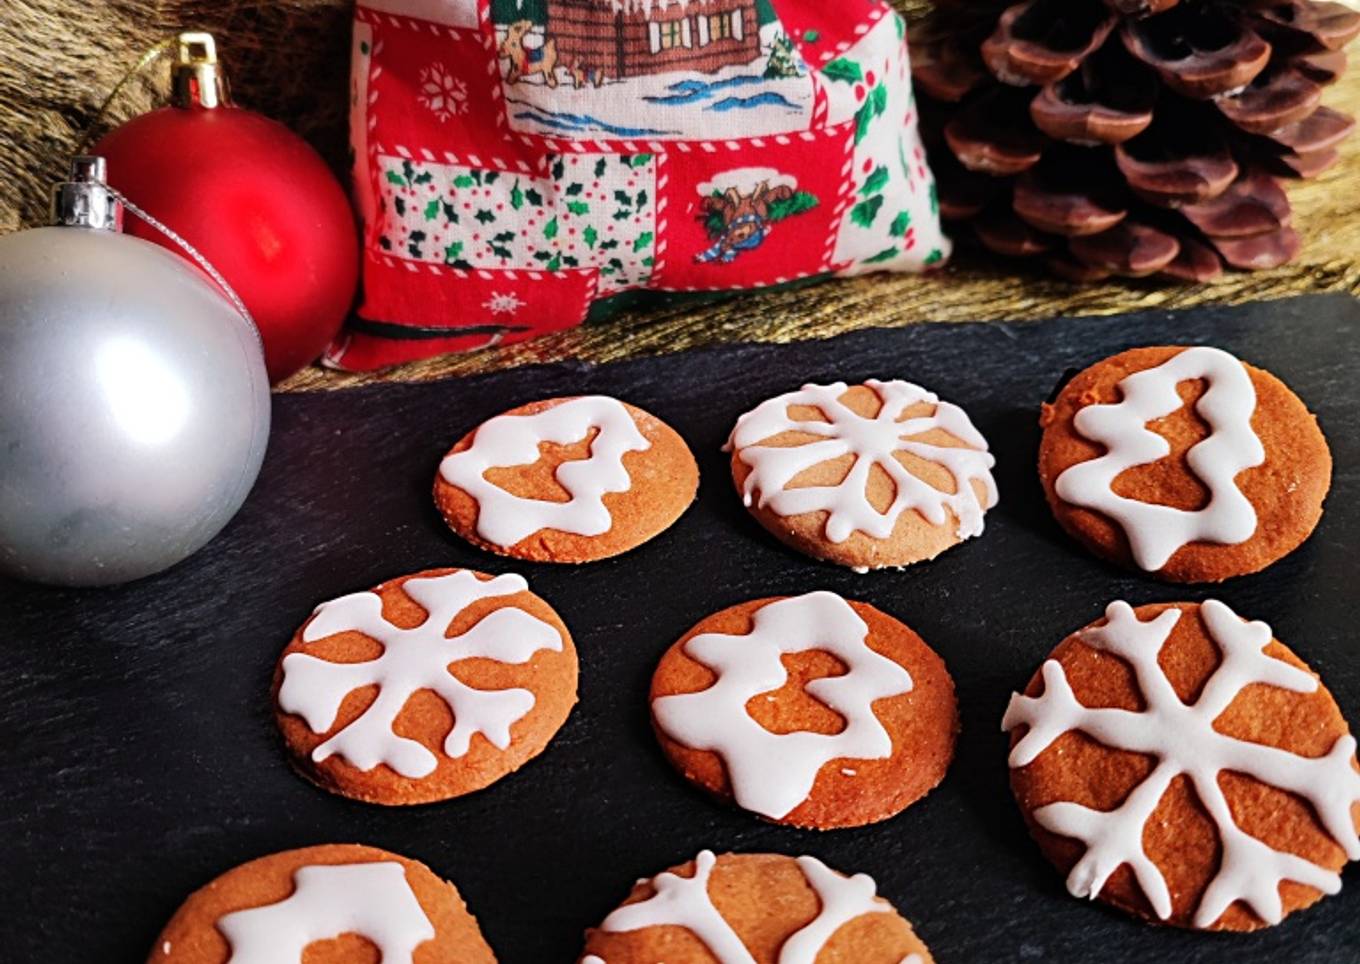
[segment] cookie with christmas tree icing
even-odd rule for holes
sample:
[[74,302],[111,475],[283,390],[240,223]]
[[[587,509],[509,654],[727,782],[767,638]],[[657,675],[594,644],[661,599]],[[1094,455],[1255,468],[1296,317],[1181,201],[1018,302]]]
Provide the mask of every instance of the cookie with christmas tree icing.
[[990,470],[995,463],[986,442],[962,409],[909,382],[869,380],[857,386],[811,384],[768,400],[739,418],[727,442],[734,484],[753,516],[777,538],[807,555],[861,570],[902,566],[932,558],[953,545],[983,532],[983,514],[997,503],[997,489]]
[[235,867],[191,895],[173,916],[154,943],[147,964],[252,964],[324,961],[330,964],[368,964],[380,957],[384,964],[494,964],[495,957],[454,885],[444,881],[419,862],[372,847],[353,844],[328,844],[272,854]]
[[1317,526],[1331,478],[1331,457],[1322,431],[1302,401],[1280,379],[1217,348],[1161,346],[1131,349],[1093,365],[1070,380],[1042,411],[1039,472],[1050,506],[1062,527],[1095,554],[1175,582],[1215,582],[1262,569],[1296,549]]
[[650,695],[653,724],[666,756],[685,777],[708,792],[773,822],[818,829],[860,826],[889,818],[926,794],[941,781],[952,758],[959,724],[953,682],[941,658],[904,624],[869,605],[823,591],[795,597],[760,599],[735,606],[705,618],[664,654],[653,676]]
[[796,964],[931,964],[933,959],[910,925],[887,901],[877,896],[874,880],[863,873],[846,877],[812,857],[793,857],[777,854],[715,854],[706,850],[691,861],[636,884],[625,903],[587,933],[585,951],[577,964]]
[[1261,622],[1246,622],[1220,601],[1132,606],[1119,601],[1108,606],[1105,617],[1064,640],[1007,710],[1002,727],[1011,732],[1011,785],[1031,830],[1044,852],[1065,874],[1073,896],[1097,898],[1151,920],[1187,928],[1246,931],[1277,923],[1286,915],[1339,890],[1341,867],[1360,856],[1360,769],[1355,742],[1336,704],[1317,676]]
[[576,563],[603,559],[632,549],[668,529],[694,500],[698,483],[698,468],[686,443],[671,427],[649,413],[609,396],[583,396],[534,402],[485,421],[457,443],[440,463],[434,486],[434,500],[449,526],[462,537],[488,551],[533,561]]
[[539,754],[565,721],[576,700],[578,664],[570,634],[558,615],[515,574],[492,576],[467,570],[438,569],[407,576],[321,604],[288,644],[276,669],[274,689],[278,723],[298,770],[323,788],[350,798],[387,805],[424,803],[459,796],[487,786]]

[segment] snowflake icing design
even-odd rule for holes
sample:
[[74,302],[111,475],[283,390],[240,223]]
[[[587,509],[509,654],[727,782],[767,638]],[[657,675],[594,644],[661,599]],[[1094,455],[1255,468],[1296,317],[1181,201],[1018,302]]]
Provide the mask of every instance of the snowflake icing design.
[[466,113],[469,109],[467,84],[451,73],[441,64],[435,63],[420,70],[418,102],[430,110],[440,122],[445,122],[455,116]]
[[1003,721],[1003,729],[1028,728],[1010,754],[1010,767],[1025,767],[1064,733],[1078,729],[1107,747],[1154,756],[1158,762],[1150,774],[1112,811],[1098,811],[1069,801],[1038,807],[1032,815],[1048,831],[1086,843],[1086,851],[1070,872],[1066,886],[1075,897],[1096,897],[1115,868],[1127,863],[1159,919],[1172,913],[1172,898],[1161,872],[1142,848],[1143,829],[1175,776],[1185,775],[1216,825],[1222,849],[1220,866],[1193,915],[1194,926],[1208,929],[1236,901],[1242,901],[1267,923],[1276,924],[1283,917],[1278,885],[1288,879],[1332,895],[1340,889],[1340,875],[1293,854],[1276,850],[1237,827],[1218,780],[1221,770],[1235,771],[1308,800],[1324,828],[1352,860],[1360,859],[1360,843],[1350,810],[1360,799],[1360,775],[1352,765],[1357,743],[1349,734],[1339,737],[1326,755],[1311,759],[1275,747],[1236,739],[1215,730],[1213,724],[1248,684],[1265,684],[1301,694],[1318,690],[1315,676],[1262,652],[1272,639],[1271,629],[1261,621],[1243,622],[1227,605],[1209,600],[1199,610],[1222,658],[1193,703],[1183,703],[1158,663],[1158,655],[1183,612],[1171,607],[1145,623],[1125,601],[1109,605],[1106,624],[1083,631],[1081,642],[1128,661],[1147,706],[1143,711],[1087,707],[1077,701],[1060,662],[1050,659],[1042,666],[1043,693],[1036,697],[1014,694]]
[[[806,385],[800,390],[770,399],[739,419],[727,444],[750,469],[743,486],[743,498],[748,507],[758,497],[758,507],[770,507],[782,517],[817,511],[827,511],[826,536],[833,543],[843,543],[857,530],[875,539],[890,538],[902,513],[913,508],[932,525],[943,525],[952,511],[960,540],[983,532],[983,512],[997,503],[997,489],[990,471],[995,462],[983,437],[960,408],[909,382],[868,380],[864,384],[880,396],[881,408],[872,418],[861,415],[842,402],[847,384]],[[803,470],[852,454],[855,460],[846,477],[837,485],[787,487]],[[906,453],[943,466],[953,476],[955,492],[939,490],[907,470],[896,455]],[[867,490],[871,471],[876,465],[889,475],[896,491],[887,512],[879,512],[868,499]],[[786,431],[815,436],[817,441],[789,446],[760,444]],[[962,442],[962,446],[937,445],[920,440],[919,436],[938,428]],[[788,413],[794,405],[819,408],[827,421],[794,419]],[[917,403],[936,407],[930,415],[901,419],[904,412]],[[985,504],[979,499],[972,483],[980,481],[986,494]]]
[[381,597],[373,591],[351,594],[320,605],[303,631],[302,642],[310,643],[344,632],[359,632],[383,645],[383,652],[377,659],[352,663],[332,662],[296,651],[283,659],[283,679],[278,698],[280,709],[301,716],[316,734],[332,728],[344,698],[353,690],[376,684],[380,690],[371,705],[357,718],[315,748],[311,758],[319,763],[336,754],[364,772],[384,763],[403,776],[415,779],[429,775],[437,766],[436,756],[418,741],[397,735],[392,726],[413,693],[427,688],[443,699],[455,716],[442,750],[453,759],[467,754],[472,736],[479,733],[502,751],[510,745],[510,727],[529,713],[536,701],[528,689],[480,690],[464,684],[447,669],[454,662],[481,657],[509,664],[525,664],[540,650],[562,651],[563,641],[557,629],[515,606],[493,610],[465,632],[449,638],[445,634],[455,618],[476,600],[513,595],[528,590],[527,581],[510,573],[485,581],[466,570],[439,576],[408,579],[401,589],[427,612],[427,618],[415,628],[401,628],[383,618]]
[[506,314],[513,315],[526,304],[514,292],[492,292],[488,300],[481,306],[494,315]]

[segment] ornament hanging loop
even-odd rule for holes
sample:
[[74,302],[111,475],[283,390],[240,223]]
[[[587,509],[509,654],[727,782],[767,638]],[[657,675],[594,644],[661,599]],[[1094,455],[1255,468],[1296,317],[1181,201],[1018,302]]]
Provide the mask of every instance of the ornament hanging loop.
[[68,180],[57,185],[52,192],[52,218],[55,225],[121,232],[123,225],[124,206],[116,192],[107,185],[105,158],[80,154],[73,159]]
[[171,68],[171,103],[180,108],[213,109],[230,105],[227,82],[219,64],[214,37],[207,32],[185,32],[178,35],[175,58]]

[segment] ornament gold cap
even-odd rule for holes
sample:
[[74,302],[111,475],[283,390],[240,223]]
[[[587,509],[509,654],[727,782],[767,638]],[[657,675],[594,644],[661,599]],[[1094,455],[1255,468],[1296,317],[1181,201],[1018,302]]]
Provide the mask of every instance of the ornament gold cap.
[[57,184],[52,193],[52,209],[53,223],[60,226],[78,227],[119,232],[123,226],[123,205],[107,185],[105,158],[97,156],[79,155],[72,159],[68,181]]
[[185,32],[178,35],[175,56],[171,69],[171,101],[176,107],[212,109],[230,105],[227,82],[219,64],[214,37],[207,32]]

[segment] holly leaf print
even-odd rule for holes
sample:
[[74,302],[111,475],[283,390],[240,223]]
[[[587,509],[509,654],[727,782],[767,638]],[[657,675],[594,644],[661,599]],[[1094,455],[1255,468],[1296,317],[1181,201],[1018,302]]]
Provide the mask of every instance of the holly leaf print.
[[858,202],[851,210],[850,218],[853,223],[862,227],[867,228],[872,225],[883,202],[883,195],[877,195]]
[[491,211],[487,209],[479,209],[475,215],[476,220],[484,224],[488,224],[493,223],[496,219],[496,215]]
[[569,212],[578,216],[587,214],[589,211],[589,204],[579,201],[569,201],[566,206]]
[[552,239],[556,237],[559,229],[558,220],[555,216],[545,224],[543,230],[543,236],[548,239]]
[[884,262],[890,260],[898,255],[898,248],[894,246],[883,250],[874,255],[863,260],[862,264],[871,264]]
[[451,223],[459,223],[459,216],[453,205],[447,201],[442,202],[442,210],[446,220]]
[[481,177],[485,184],[492,184],[497,180],[499,176],[498,172],[493,171],[485,172],[485,174]]
[[554,254],[548,262],[546,266],[547,270],[552,271],[556,271],[560,270],[561,264],[561,258],[559,254]]
[[632,247],[634,252],[639,252],[645,249],[652,243],[654,236],[653,232],[649,231],[643,231],[635,240]]
[[888,181],[888,171],[886,166],[880,165],[874,169],[866,179],[859,192],[862,195],[867,196],[880,193]]
[[513,209],[518,210],[522,208],[525,198],[525,192],[520,188],[518,179],[512,186],[510,194],[510,202]]
[[465,189],[473,186],[475,182],[472,176],[464,174],[456,176],[453,180],[453,185],[457,188],[461,188]]
[[933,265],[941,261],[943,256],[941,249],[935,247],[924,260],[924,265]]
[[648,196],[647,192],[644,189],[638,192],[636,200],[636,206],[640,209],[646,207]]
[[612,238],[600,242],[599,246],[601,251],[611,250],[616,248],[620,245],[618,239]]
[[929,200],[932,214],[938,214],[939,210],[938,192],[936,183],[932,181],[929,186]]
[[625,220],[632,216],[632,212],[627,209],[618,209],[613,213],[612,218],[617,221]]
[[597,179],[603,177],[607,169],[607,163],[604,157],[598,159],[594,167],[594,175]]
[[568,267],[579,267],[579,261],[575,256],[569,255],[564,255],[562,258],[562,263]]
[[524,191],[524,196],[528,203],[536,207],[543,207],[543,197],[536,189],[530,188]]
[[635,168],[644,166],[651,161],[652,155],[648,153],[641,153],[632,156],[628,161],[629,165]]
[[851,83],[857,83],[863,81],[863,73],[859,64],[844,57],[840,57],[832,61],[822,68],[822,72],[828,79]]
[[493,241],[503,244],[510,242],[516,237],[516,233],[512,230],[509,230],[500,232],[493,236]]
[[583,232],[583,239],[589,248],[594,249],[598,239],[598,233],[596,229],[593,225],[587,225]]
[[856,123],[855,144],[860,143],[866,134],[870,124],[873,120],[885,112],[887,100],[887,88],[881,81],[870,93],[857,112],[856,117]]
[[497,257],[504,259],[512,259],[513,253],[509,248],[496,244],[491,244],[489,247],[492,254]]
[[400,197],[393,197],[393,207],[396,215],[404,217],[406,211],[406,204],[404,199]]
[[423,212],[425,220],[434,220],[440,214],[441,206],[439,199],[433,199],[426,204]]
[[392,170],[387,170],[385,173],[386,180],[395,185],[404,187],[407,186],[407,181],[403,176]]
[[566,187],[565,194],[571,196],[579,195],[583,190],[583,184],[579,182],[573,182]]
[[620,189],[616,189],[613,193],[613,197],[619,204],[627,206],[632,205],[632,196],[626,192]]
[[902,211],[893,220],[889,228],[889,235],[897,237],[901,237],[905,235],[907,230],[911,224],[911,217],[908,211]]
[[564,165],[560,155],[551,166],[551,177],[555,180],[561,180],[564,173]]

